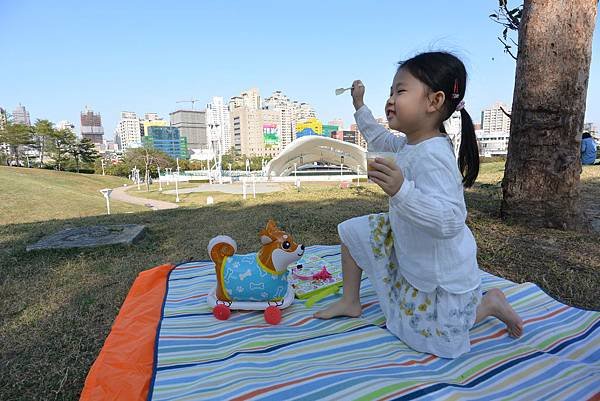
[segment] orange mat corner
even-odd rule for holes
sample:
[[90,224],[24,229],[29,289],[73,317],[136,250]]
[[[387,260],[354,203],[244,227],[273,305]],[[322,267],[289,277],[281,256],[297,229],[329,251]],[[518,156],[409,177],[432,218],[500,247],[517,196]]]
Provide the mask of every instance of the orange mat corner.
[[134,282],[117,316],[110,332],[96,360],[87,375],[80,399],[84,401],[130,400],[131,401],[147,399],[153,367],[157,329],[161,316],[167,281],[170,272],[176,265],[166,264],[141,272]]

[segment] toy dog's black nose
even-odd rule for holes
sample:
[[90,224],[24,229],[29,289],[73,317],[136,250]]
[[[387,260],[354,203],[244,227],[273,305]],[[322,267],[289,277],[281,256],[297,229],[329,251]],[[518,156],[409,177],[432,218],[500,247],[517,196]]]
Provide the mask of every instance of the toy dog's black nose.
[[303,246],[302,244],[300,248],[302,249],[300,250],[302,250],[306,249],[305,248],[304,244]]

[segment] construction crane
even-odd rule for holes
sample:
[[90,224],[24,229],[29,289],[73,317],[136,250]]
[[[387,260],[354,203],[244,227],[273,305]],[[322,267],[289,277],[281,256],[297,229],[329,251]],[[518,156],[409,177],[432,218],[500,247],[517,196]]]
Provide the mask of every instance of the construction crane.
[[197,99],[190,99],[192,100],[188,100],[176,101],[176,103],[191,103],[192,107],[191,105],[192,110],[194,110],[194,105],[195,103],[201,101]]

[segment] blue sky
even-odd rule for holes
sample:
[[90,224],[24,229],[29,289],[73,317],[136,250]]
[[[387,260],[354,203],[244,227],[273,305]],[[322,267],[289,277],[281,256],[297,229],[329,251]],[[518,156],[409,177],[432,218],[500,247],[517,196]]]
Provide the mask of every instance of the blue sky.
[[[121,111],[156,112],[168,120],[168,113],[180,107],[176,101],[193,97],[203,106],[213,96],[230,97],[252,87],[258,87],[263,98],[280,89],[292,99],[310,103],[324,122],[340,116],[347,126],[353,123],[350,95],[334,96],[335,87],[348,86],[355,79],[362,79],[366,86],[366,103],[381,116],[397,62],[422,51],[443,49],[452,51],[464,60],[470,75],[466,98],[467,108],[475,121],[479,121],[481,109],[499,100],[511,103],[514,81],[514,60],[504,53],[497,37],[502,28],[487,17],[498,4],[497,0],[412,2],[335,0],[327,1],[206,1],[56,1],[0,0],[0,106],[11,112],[20,102],[28,108],[32,119],[69,120],[79,126],[79,114],[86,104],[101,113],[107,139],[111,138]],[[589,83],[586,121],[600,122],[600,45],[596,28],[593,46],[593,57]]]

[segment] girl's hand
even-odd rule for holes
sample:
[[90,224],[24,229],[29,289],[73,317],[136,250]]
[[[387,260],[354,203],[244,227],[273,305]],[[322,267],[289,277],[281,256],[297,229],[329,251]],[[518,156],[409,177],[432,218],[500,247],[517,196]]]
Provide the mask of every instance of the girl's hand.
[[402,172],[396,163],[382,158],[376,158],[375,161],[369,162],[369,166],[373,169],[368,171],[368,175],[371,180],[383,189],[386,194],[391,197],[395,195],[402,186],[404,179]]
[[363,84],[360,80],[355,80],[352,85],[351,89],[351,93],[353,100],[353,104],[355,108],[355,110],[357,110],[364,105],[364,101],[363,100],[365,92],[365,88]]

